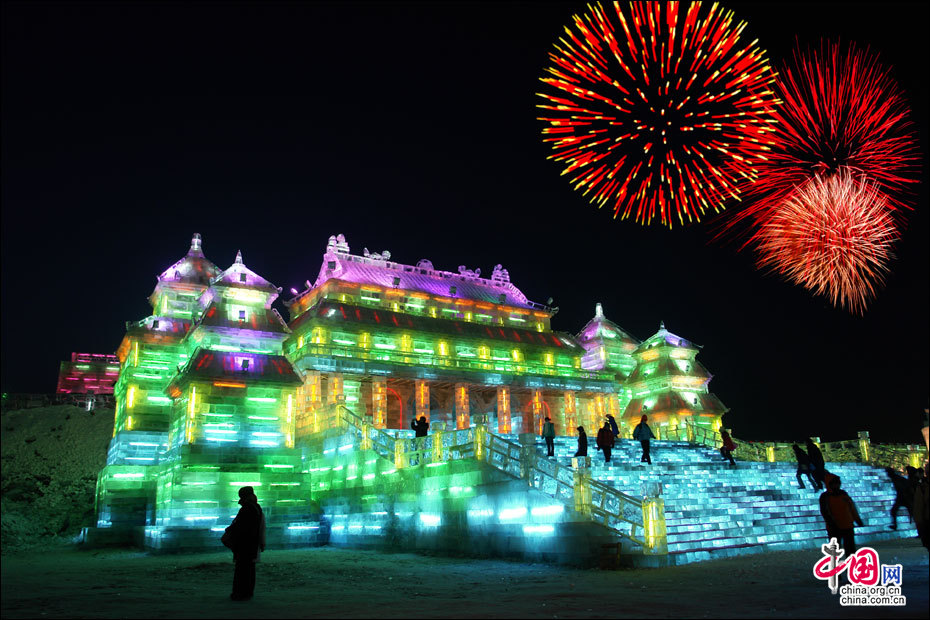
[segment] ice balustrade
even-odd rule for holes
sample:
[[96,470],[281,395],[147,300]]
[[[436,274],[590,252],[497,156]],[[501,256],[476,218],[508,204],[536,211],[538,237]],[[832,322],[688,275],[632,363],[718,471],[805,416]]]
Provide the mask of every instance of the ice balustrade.
[[482,460],[504,473],[526,481],[529,486],[570,506],[593,521],[619,532],[639,546],[648,554],[667,554],[662,502],[658,497],[649,497],[641,501],[591,477],[586,459],[571,468],[550,460],[536,458],[535,446],[517,444],[488,431],[484,422],[466,429],[436,431],[425,437],[413,438],[397,437],[377,428],[344,406],[331,404],[333,427],[348,429],[358,441],[362,449],[371,449],[382,457],[393,461],[396,469],[420,466],[429,466],[460,459]]
[[[922,468],[927,461],[927,448],[916,444],[871,444],[868,431],[861,431],[857,439],[828,442],[819,442],[818,438],[813,438],[820,448],[826,462],[845,463],[865,463],[880,467],[890,467],[902,471],[908,465],[917,468]],[[765,443],[744,441],[734,437],[733,441],[738,445],[735,454],[740,460],[758,462],[794,462],[795,458],[792,443],[770,442]],[[656,433],[658,439],[677,441],[683,441],[708,447],[719,448],[722,444],[719,431],[697,424],[690,420],[683,420],[677,427],[659,426]]]
[[928,458],[928,452],[926,448],[920,445],[900,444],[876,444],[869,447],[869,462],[876,465],[891,467],[902,471],[906,465],[920,469],[926,465]]
[[371,348],[347,345],[332,345],[307,342],[290,353],[296,357],[311,355],[326,357],[358,359],[372,361],[385,361],[395,364],[401,363],[422,366],[422,365],[470,370],[478,370],[550,376],[559,376],[588,379],[610,379],[611,375],[602,371],[584,370],[562,364],[532,361],[508,362],[477,357],[458,357],[452,354],[443,355],[404,351],[399,349],[387,349]]
[[682,420],[677,426],[658,426],[655,433],[658,439],[673,441],[685,441],[690,443],[709,447],[718,448],[723,444],[719,432],[710,427],[696,423],[691,420]]
[[[871,444],[867,431],[861,431],[858,439],[829,442],[820,442],[813,438],[820,448],[826,463],[864,463],[879,467],[890,467],[901,471],[908,465],[918,468],[923,467],[927,460],[927,449],[919,445],[897,444]],[[737,455],[741,460],[763,462],[795,462],[795,457],[791,443],[754,443],[733,439],[738,445]],[[797,442],[803,447],[803,442]]]

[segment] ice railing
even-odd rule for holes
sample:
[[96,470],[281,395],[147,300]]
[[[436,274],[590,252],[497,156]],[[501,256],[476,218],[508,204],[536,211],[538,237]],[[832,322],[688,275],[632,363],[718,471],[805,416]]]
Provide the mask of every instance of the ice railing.
[[496,469],[516,478],[525,480],[529,486],[570,506],[593,521],[615,530],[642,548],[644,553],[657,554],[667,553],[662,500],[656,496],[640,500],[593,479],[585,466],[589,461],[583,460],[579,467],[569,468],[550,460],[537,458],[535,446],[517,444],[488,431],[483,422],[466,429],[436,431],[425,437],[395,437],[370,423],[342,405],[337,405],[334,410],[337,426],[346,428],[358,440],[361,449],[371,449],[380,456],[393,461],[395,468],[400,469],[464,459],[483,460]]
[[712,428],[703,425],[697,424],[689,420],[683,420],[676,426],[658,426],[656,434],[659,440],[682,441],[714,448],[719,448],[722,444],[720,433]]
[[323,344],[305,343],[300,351],[300,355],[312,355],[370,361],[388,361],[393,364],[403,364],[495,372],[507,372],[579,379],[609,379],[613,376],[603,371],[587,370],[564,366],[550,366],[541,361],[506,362],[477,358],[457,358],[435,354],[410,352],[386,351],[379,349],[372,350],[353,345]]
[[[903,471],[907,465],[917,468],[923,467],[927,460],[927,448],[917,444],[874,444],[870,441],[868,431],[861,431],[857,439],[828,442],[820,442],[818,437],[812,438],[819,447],[826,463],[837,462],[863,463],[878,467],[889,467]],[[740,442],[734,439],[738,444],[738,450],[736,454],[746,460],[776,462],[795,462],[796,458],[791,443],[781,442],[770,442],[760,443]],[[804,448],[805,441],[797,441],[799,445]]]
[[[818,437],[812,438],[819,447],[826,462],[856,462],[902,470],[908,465],[917,468],[924,467],[928,457],[927,448],[918,444],[872,444],[867,431],[860,431],[857,439],[828,442],[820,442]],[[781,442],[751,442],[732,437],[737,447],[734,455],[741,460],[759,462],[795,462],[796,458],[791,443]],[[685,441],[718,449],[723,444],[719,431],[685,420],[676,427],[659,427],[657,434],[659,439]],[[805,442],[797,441],[802,448]]]

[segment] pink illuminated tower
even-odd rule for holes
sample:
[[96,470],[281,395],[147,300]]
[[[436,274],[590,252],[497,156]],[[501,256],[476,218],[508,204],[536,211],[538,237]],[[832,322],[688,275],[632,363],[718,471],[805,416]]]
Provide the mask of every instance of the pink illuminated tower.
[[114,388],[119,372],[119,361],[116,355],[91,353],[75,353],[71,354],[71,361],[61,362],[58,383],[56,392],[60,394],[113,394]]

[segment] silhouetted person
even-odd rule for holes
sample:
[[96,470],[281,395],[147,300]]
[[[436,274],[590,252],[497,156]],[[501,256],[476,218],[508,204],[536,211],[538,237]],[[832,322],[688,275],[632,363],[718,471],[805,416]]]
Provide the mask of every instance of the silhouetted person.
[[731,453],[736,449],[736,445],[729,434],[726,430],[721,430],[720,434],[722,443],[720,450],[721,455],[725,460],[729,460],[731,466],[735,466],[736,464],[734,459]]
[[855,553],[854,525],[865,526],[853,501],[846,492],[841,489],[841,481],[839,476],[831,475],[827,483],[828,490],[820,496],[819,502],[829,538],[836,538],[838,542],[841,542],[847,558]]
[[607,414],[606,418],[610,426],[610,428],[615,439],[619,436],[620,432],[616,421],[613,415]]
[[643,415],[641,418],[641,422],[634,428],[633,434],[633,438],[640,441],[642,448],[641,462],[645,462],[651,465],[650,446],[650,439],[656,439],[647,422],[648,420],[647,416]]
[[577,427],[578,435],[578,447],[574,457],[586,457],[588,448],[588,439],[583,426]]
[[250,600],[254,593],[256,574],[256,563],[259,558],[259,553],[265,549],[265,522],[263,513],[252,486],[239,488],[239,504],[242,506],[232,523],[226,530],[223,538],[230,538],[229,545],[234,555],[235,568],[232,592],[230,596],[232,600]]
[[918,480],[914,490],[913,512],[912,513],[918,532],[921,542],[929,552],[930,550],[930,483],[924,469],[920,470],[921,474]]
[[793,444],[792,446],[798,465],[796,476],[801,489],[805,488],[802,478],[802,474],[808,477],[811,486],[815,491],[818,487],[812,475],[812,466],[809,458],[806,452],[797,444]]
[[902,476],[892,468],[886,466],[885,470],[895,490],[895,499],[890,511],[892,519],[891,529],[896,531],[898,512],[902,506],[906,508],[908,513],[909,518],[913,520],[913,509],[914,491],[917,485],[917,470],[909,466],[907,468],[908,478]]
[[415,437],[425,437],[428,435],[428,431],[430,424],[426,420],[425,416],[422,416],[418,419],[414,419],[411,423],[411,427],[415,432]]
[[825,461],[821,451],[817,445],[809,437],[806,442],[806,447],[810,462],[812,466],[812,473],[818,490],[823,489],[825,485],[824,480],[826,472],[825,467]]
[[597,448],[603,451],[606,463],[610,463],[611,452],[614,445],[615,439],[608,422],[605,422],[603,427],[598,432],[596,439]]
[[549,417],[546,417],[542,430],[542,435],[545,440],[547,447],[547,456],[551,457],[554,456],[554,446],[555,428]]

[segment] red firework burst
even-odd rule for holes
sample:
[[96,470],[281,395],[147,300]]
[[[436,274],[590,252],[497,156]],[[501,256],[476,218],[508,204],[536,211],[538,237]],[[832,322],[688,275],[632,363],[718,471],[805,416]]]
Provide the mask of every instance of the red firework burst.
[[789,280],[819,294],[829,297],[834,304],[862,314],[888,270],[886,264],[893,255],[891,249],[897,237],[895,225],[884,194],[878,188],[877,182],[854,178],[848,169],[826,177],[817,176],[793,192],[762,224],[757,232],[759,266],[777,271]]
[[575,188],[590,196],[592,204],[612,206],[615,215],[649,225],[656,219],[671,228],[674,211],[680,224],[698,221],[708,211],[718,212],[729,199],[737,199],[742,182],[756,180],[755,166],[764,151],[771,131],[770,114],[776,101],[771,85],[775,76],[760,48],[739,42],[745,23],[734,24],[733,13],[714,4],[707,10],[692,2],[682,14],[677,2],[648,2],[631,4],[626,14],[615,1],[611,10],[596,4],[583,16],[574,15],[574,31],[567,26],[542,80],[551,91],[537,94],[547,102],[537,106],[545,111],[543,138],[556,152],[548,158],[566,164],[562,174],[569,175]]
[[774,131],[770,136],[772,147],[765,160],[757,166],[759,180],[745,189],[744,199],[748,206],[723,225],[728,228],[746,219],[760,226],[779,209],[781,204],[794,190],[819,175],[835,173],[847,168],[858,176],[866,175],[886,198],[890,210],[908,209],[909,186],[918,182],[919,158],[906,104],[900,90],[874,55],[851,44],[844,51],[838,43],[824,43],[819,51],[805,52],[795,51],[793,63],[781,69],[775,90],[782,103],[774,112]]

